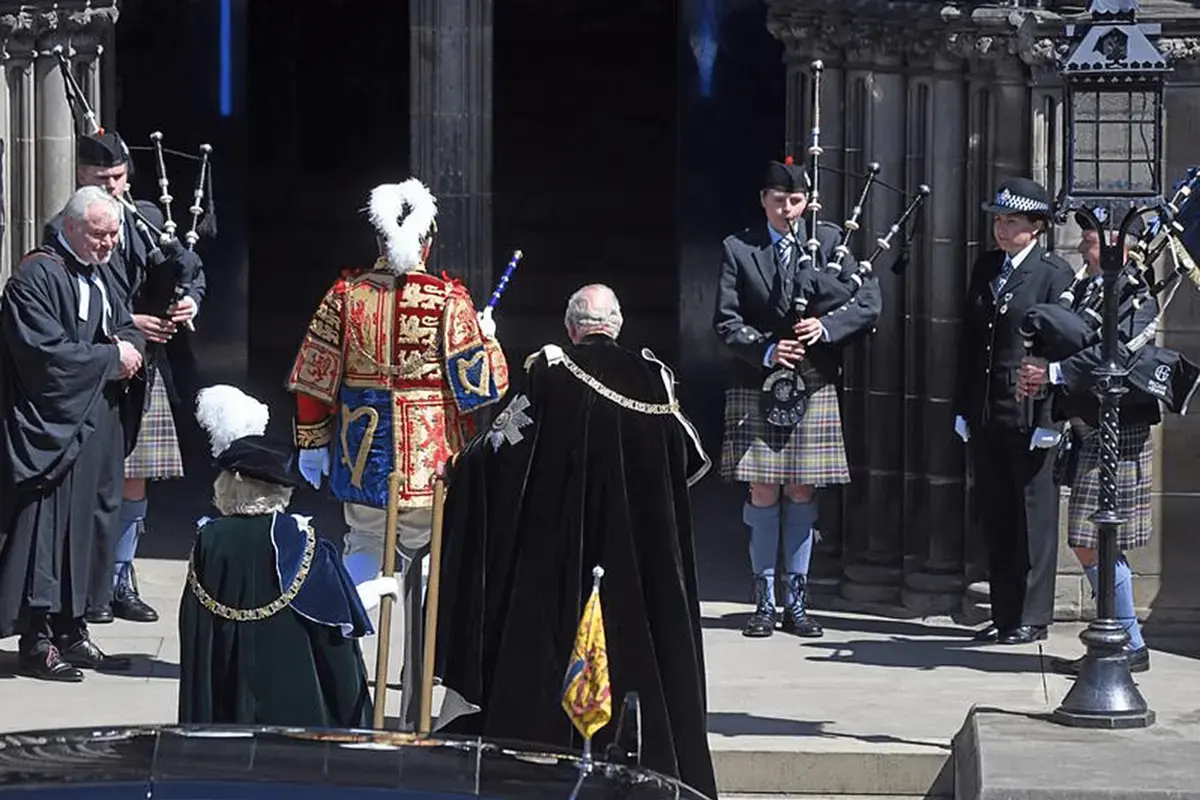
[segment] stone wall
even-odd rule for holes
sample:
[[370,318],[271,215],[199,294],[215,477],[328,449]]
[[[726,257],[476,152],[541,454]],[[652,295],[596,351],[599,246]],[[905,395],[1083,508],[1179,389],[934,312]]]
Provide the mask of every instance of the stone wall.
[[[882,164],[881,178],[902,192],[873,191],[856,246],[872,249],[875,237],[886,230],[919,184],[928,183],[934,191],[918,224],[905,275],[894,275],[886,258],[877,264],[886,302],[876,335],[847,354],[843,414],[854,483],[823,497],[820,582],[852,603],[906,608],[909,612],[987,614],[971,599],[986,594],[985,558],[964,447],[953,433],[952,397],[960,311],[971,262],[990,245],[990,224],[979,204],[1003,178],[1029,174],[1057,194],[1063,159],[1062,91],[1056,62],[1066,19],[1048,11],[976,4],[811,0],[768,0],[768,30],[785,45],[788,78],[786,151],[803,159],[808,142],[812,59],[824,61],[820,101],[822,164],[859,176],[871,160]],[[1187,515],[1195,504],[1192,419],[1175,417],[1160,427],[1156,490],[1157,535],[1154,546],[1134,555],[1140,604],[1158,617],[1189,618],[1200,609],[1200,548],[1191,544]],[[1200,158],[1187,134],[1200,115],[1195,89],[1200,11],[1161,1],[1141,21],[1163,23],[1162,49],[1176,60],[1167,102],[1167,185]],[[1090,595],[1064,539],[1059,580],[1059,617],[1070,618],[1089,613]],[[1200,354],[1200,300],[1179,298],[1168,316],[1166,342]],[[822,174],[820,186],[827,219],[838,221],[860,189],[861,178]],[[1078,230],[1068,225],[1055,231],[1050,245],[1077,266]]]
[[101,109],[101,54],[119,14],[117,0],[60,0],[56,2],[12,2],[0,0],[0,58],[3,64],[4,81],[0,88],[0,139],[3,143],[3,198],[5,226],[0,247],[0,284],[10,273],[13,265],[28,251],[40,243],[42,226],[65,204],[75,186],[74,124],[64,89],[64,79],[53,50],[57,45],[74,54],[71,60],[77,81],[98,114]]

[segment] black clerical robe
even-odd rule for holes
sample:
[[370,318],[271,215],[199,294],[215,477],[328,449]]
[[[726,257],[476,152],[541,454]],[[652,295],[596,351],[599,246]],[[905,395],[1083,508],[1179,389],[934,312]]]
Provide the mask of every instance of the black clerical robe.
[[0,539],[0,637],[22,631],[31,609],[74,619],[83,617],[90,581],[107,581],[111,589],[112,537],[122,493],[123,450],[120,408],[126,386],[119,376],[120,364],[117,337],[144,351],[144,341],[102,270],[83,265],[57,240],[26,255],[5,285],[0,303]]
[[[679,414],[647,413],[646,403],[662,405],[674,400],[670,372],[646,351],[636,354],[603,337],[592,337],[583,345],[564,348],[569,362],[542,351],[528,370],[528,395],[515,395],[504,412],[457,456],[450,471],[445,511],[436,672],[444,686],[481,711],[449,721],[444,730],[577,749],[582,744],[560,704],[563,679],[596,564],[605,569],[601,590],[615,719],[593,738],[598,753],[612,738],[620,705],[627,691],[638,691],[643,719],[643,764],[716,798],[715,781],[706,732],[706,688],[689,489],[710,465],[692,426]],[[605,389],[581,381],[571,364]]]

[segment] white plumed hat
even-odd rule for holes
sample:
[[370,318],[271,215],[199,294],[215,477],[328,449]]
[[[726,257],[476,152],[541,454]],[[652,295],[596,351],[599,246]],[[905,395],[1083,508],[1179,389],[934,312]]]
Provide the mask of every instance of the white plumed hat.
[[376,187],[371,191],[368,209],[369,219],[384,240],[388,260],[391,266],[402,271],[414,270],[421,266],[423,245],[433,227],[437,213],[436,201],[427,187],[414,177],[398,184],[384,184]]
[[233,441],[248,436],[264,436],[269,420],[269,407],[232,385],[215,385],[198,391],[196,402],[196,419],[209,435],[213,456],[218,457]]

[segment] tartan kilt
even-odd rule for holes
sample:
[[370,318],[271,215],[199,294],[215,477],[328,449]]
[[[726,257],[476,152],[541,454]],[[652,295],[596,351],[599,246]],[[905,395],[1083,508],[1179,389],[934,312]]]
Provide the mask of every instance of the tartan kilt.
[[720,472],[723,480],[731,482],[772,484],[776,485],[797,484],[823,486],[850,483],[850,477],[842,432],[837,388],[811,369],[801,372],[809,394],[807,410],[799,425],[790,430],[768,425],[762,412],[762,389],[734,387],[726,390],[723,441]]
[[149,402],[143,413],[134,449],[125,460],[124,473],[126,478],[157,480],[183,477],[184,473],[181,452],[168,394],[160,372],[155,370],[153,374],[153,383],[148,392]]
[[[1122,551],[1148,546],[1153,526],[1151,492],[1153,461],[1153,449],[1149,425],[1121,427],[1119,434],[1119,457],[1117,481],[1118,509],[1127,519],[1118,529],[1117,544]],[[1098,548],[1098,532],[1089,517],[1100,507],[1100,430],[1084,427],[1076,475],[1071,487],[1068,509],[1068,542],[1071,547]]]

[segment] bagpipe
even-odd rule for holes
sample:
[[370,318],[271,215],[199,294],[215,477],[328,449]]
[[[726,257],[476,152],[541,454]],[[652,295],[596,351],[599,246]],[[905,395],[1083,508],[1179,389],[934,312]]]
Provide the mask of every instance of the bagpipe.
[[[147,305],[165,316],[169,307],[189,294],[202,269],[202,262],[193,252],[201,236],[215,237],[217,232],[210,157],[213,147],[202,143],[196,156],[163,147],[163,133],[156,131],[150,134],[151,146],[132,147],[120,142],[125,151],[154,151],[163,222],[156,224],[138,207],[127,191],[115,198],[131,215],[134,227],[145,243],[148,256],[148,267],[143,291]],[[176,236],[177,224],[173,218],[170,188],[165,162],[166,154],[200,162],[190,207],[191,227],[184,235],[185,245]],[[76,135],[101,136],[105,134],[76,79],[64,48],[60,45],[52,49],[62,73],[68,102],[76,122]],[[134,170],[131,156],[126,153],[127,170],[131,178]],[[204,202],[207,194],[207,209]]]
[[[907,250],[915,233],[905,233],[908,224],[931,193],[929,185],[921,184],[899,217],[890,225],[886,234],[876,240],[876,247],[870,256],[857,262],[853,269],[846,269],[846,261],[852,257],[850,239],[861,227],[861,218],[872,188],[877,184],[902,195],[904,191],[879,180],[881,165],[874,161],[868,165],[863,184],[854,206],[844,222],[831,259],[824,263],[817,234],[822,207],[819,188],[820,174],[823,170],[847,177],[849,173],[821,165],[820,123],[821,111],[820,99],[823,61],[812,61],[812,94],[810,142],[808,146],[810,186],[807,208],[809,237],[803,244],[805,253],[798,259],[790,313],[786,321],[789,327],[808,317],[821,317],[854,301],[859,292],[869,285],[877,291],[877,282],[868,284],[873,274],[875,262],[893,247],[897,237],[901,237],[901,254],[891,269],[901,275],[907,263]],[[763,411],[768,424],[781,428],[792,428],[802,420],[807,407],[807,389],[798,370],[780,365],[769,373],[762,387]],[[792,224],[790,235],[799,244],[799,231]]]
[[[1147,300],[1165,296],[1152,320],[1118,344],[1118,358],[1128,371],[1129,385],[1160,400],[1172,413],[1185,414],[1190,399],[1200,385],[1200,368],[1179,352],[1152,344],[1160,322],[1185,277],[1200,289],[1200,270],[1185,243],[1200,231],[1200,205],[1192,197],[1200,187],[1200,168],[1193,167],[1176,186],[1173,198],[1158,209],[1158,217],[1146,225],[1130,249],[1116,281],[1119,329],[1131,322]],[[1096,278],[1082,270],[1073,284],[1055,302],[1036,305],[1026,314],[1020,329],[1027,355],[1058,363],[1102,342],[1104,292],[1087,289]],[[1171,255],[1174,267],[1160,280],[1154,283],[1152,266],[1165,251]],[[1143,211],[1126,222],[1118,233],[1116,247],[1123,247],[1125,231],[1148,210]],[[1101,220],[1094,214],[1079,214],[1080,221],[1104,234],[1095,224]]]

